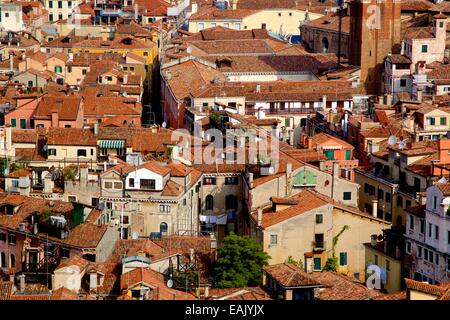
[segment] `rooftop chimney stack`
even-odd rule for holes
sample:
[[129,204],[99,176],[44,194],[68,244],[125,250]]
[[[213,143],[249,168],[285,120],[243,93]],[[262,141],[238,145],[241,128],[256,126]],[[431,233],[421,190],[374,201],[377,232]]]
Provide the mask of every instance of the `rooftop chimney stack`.
[[372,200],[372,215],[375,219],[377,217],[378,205],[378,200]]
[[262,224],[262,208],[258,208],[257,215],[257,222],[258,226],[261,226]]

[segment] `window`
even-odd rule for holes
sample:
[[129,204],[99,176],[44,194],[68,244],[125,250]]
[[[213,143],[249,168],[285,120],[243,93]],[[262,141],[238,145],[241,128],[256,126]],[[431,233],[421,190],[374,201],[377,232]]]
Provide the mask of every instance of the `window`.
[[170,212],[170,205],[159,205],[159,211],[162,212],[168,212],[166,213]]
[[48,151],[48,155],[56,156],[56,149],[54,148],[49,148]]
[[210,26],[211,28],[216,27],[216,23],[211,23]]
[[385,260],[385,267],[388,272],[390,269],[390,261],[389,260]]
[[321,269],[321,258],[313,258],[313,270],[316,271],[320,271]]
[[224,23],[224,27],[227,28],[229,28],[229,23],[225,22],[227,23]]
[[409,228],[412,230],[414,230],[414,217],[413,215],[409,215]]
[[228,108],[232,109],[236,109],[237,107],[237,106],[236,102],[228,102]]
[[160,225],[160,233],[164,234],[167,233],[168,229],[168,227],[167,223],[163,222]]
[[123,216],[121,216],[121,224],[129,224],[129,216],[125,215]]
[[6,254],[3,252],[1,252],[0,267],[6,268]]
[[111,182],[107,182],[107,180],[104,184],[105,189],[112,189],[113,183]]
[[140,188],[143,189],[147,189],[154,190],[156,187],[155,180],[153,179],[140,179]]
[[440,120],[440,125],[446,125],[447,123],[447,118],[445,117],[441,117]]
[[55,66],[54,71],[55,69],[55,73],[62,73],[62,66]]
[[437,207],[437,197],[435,196],[434,195],[432,200],[433,202],[432,207],[433,205],[433,209],[436,209]]
[[266,29],[266,23],[262,23],[261,25],[261,29]]
[[406,208],[411,207],[411,201],[410,200],[406,200],[405,205]]
[[64,258],[70,258],[70,250],[67,248],[62,247],[61,250],[61,257]]
[[53,8],[53,1],[49,1],[49,8]]
[[345,150],[345,160],[351,160],[351,151],[352,150],[349,149]]
[[68,196],[68,202],[76,202],[77,198],[76,200],[76,196]]
[[12,234],[9,234],[8,239],[9,244],[16,244],[16,236]]
[[428,260],[428,253],[429,253],[428,249],[424,249],[424,258],[427,262]]
[[216,178],[214,177],[204,177],[203,180],[203,184],[206,185],[216,185]]
[[334,150],[324,150],[323,153],[329,161],[330,160],[334,160]]
[[435,226],[435,239],[438,240],[439,238],[439,228],[436,224]]
[[352,197],[350,196],[352,195],[351,192],[343,192],[343,200],[351,200]]
[[427,117],[427,125],[435,125],[435,118],[433,117]]
[[435,255],[435,261],[436,265],[439,265],[439,255],[437,252]]
[[58,8],[60,8],[61,10],[62,6],[62,1],[58,1]]
[[428,51],[428,45],[422,45],[421,50],[422,53],[427,53]]
[[82,69],[82,75],[86,75],[87,73],[87,69]]
[[235,28],[236,30],[240,30],[241,28],[241,24],[239,23],[235,23]]
[[270,236],[270,245],[276,245],[277,243],[277,235],[273,234],[271,235]]
[[347,252],[342,252],[341,251],[339,260],[340,262],[340,266],[346,266],[347,264]]
[[406,79],[400,79],[400,87],[406,87],[407,81]]
[[52,22],[54,20],[53,15],[54,14],[49,14],[49,21]]
[[420,233],[423,234],[425,233],[425,221],[424,219],[420,219]]
[[72,1],[68,1],[68,7],[71,8],[72,6]]
[[70,128],[73,127],[69,124],[66,124],[65,123],[64,128]]
[[238,200],[237,196],[233,195],[227,195],[225,198],[225,209],[228,210],[230,209],[237,210],[238,204]]
[[13,179],[12,182],[12,187],[15,188],[19,188],[19,180],[17,179]]
[[6,241],[6,233],[0,233],[0,241]]
[[378,257],[375,253],[374,258],[374,264],[377,265],[378,265]]
[[114,182],[114,189],[121,190],[122,188],[122,182]]
[[428,227],[429,230],[428,237],[430,237],[431,239],[432,235],[432,224],[430,223],[429,222]]
[[418,246],[418,257],[421,258],[422,258],[422,257],[423,253],[422,255],[423,250],[421,246]]
[[391,201],[391,194],[388,192],[386,192],[385,197],[385,201],[386,203],[390,203]]
[[63,19],[63,17],[62,13],[59,13],[58,15],[58,19],[61,20]]
[[133,178],[129,178],[129,186],[130,188],[134,188],[135,184],[135,179]]
[[91,205],[95,207],[98,207],[99,205],[99,198],[95,197],[92,197],[91,200]]
[[448,256],[447,259],[447,271],[450,271],[450,256]]
[[15,128],[16,126],[16,119],[15,118],[11,118],[11,127]]
[[378,189],[378,199],[383,200],[384,198],[384,191],[380,189]]
[[316,214],[315,218],[316,224],[322,224],[323,222],[323,214]]
[[16,261],[15,256],[14,254],[10,254],[10,268],[15,268],[16,266]]
[[407,253],[411,253],[411,242],[407,241],[406,244],[406,251]]
[[88,156],[87,155],[86,149],[78,149],[77,152],[77,156],[79,157],[83,156],[84,157]]
[[205,203],[206,210],[213,210],[214,206],[214,199],[212,195],[207,195],[205,199],[206,205]]
[[197,25],[197,30],[200,31],[204,29],[204,23],[203,22],[199,22]]
[[225,185],[237,185],[238,183],[238,177],[226,177],[225,180]]

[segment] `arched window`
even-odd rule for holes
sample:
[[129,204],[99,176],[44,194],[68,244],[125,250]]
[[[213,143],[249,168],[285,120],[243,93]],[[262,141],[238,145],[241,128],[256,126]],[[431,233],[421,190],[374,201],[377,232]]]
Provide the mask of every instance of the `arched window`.
[[213,210],[214,206],[214,200],[212,195],[207,195],[205,201],[206,199],[206,210]]
[[167,223],[163,222],[160,224],[160,233],[167,233],[168,227]]
[[327,53],[329,50],[329,42],[327,38],[325,36],[322,40],[322,49],[323,53]]
[[6,254],[3,252],[1,252],[0,267],[5,268],[6,266]]
[[10,268],[15,268],[16,261],[15,260],[15,256],[16,255],[12,254],[10,256]]

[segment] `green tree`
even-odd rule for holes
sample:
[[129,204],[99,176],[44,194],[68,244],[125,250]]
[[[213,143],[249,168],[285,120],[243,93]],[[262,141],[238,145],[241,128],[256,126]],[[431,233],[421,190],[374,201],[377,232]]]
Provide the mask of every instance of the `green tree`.
[[303,261],[301,259],[297,260],[295,260],[292,256],[288,256],[288,259],[287,257],[286,262],[294,265],[300,268],[301,269],[303,269]]
[[232,233],[223,239],[223,245],[218,251],[218,257],[215,263],[214,268],[215,278],[217,287],[225,288],[251,286],[255,286],[260,284],[262,279],[262,270],[263,266],[267,265],[269,257],[266,253],[262,251],[261,246],[254,240],[247,236],[239,236]]

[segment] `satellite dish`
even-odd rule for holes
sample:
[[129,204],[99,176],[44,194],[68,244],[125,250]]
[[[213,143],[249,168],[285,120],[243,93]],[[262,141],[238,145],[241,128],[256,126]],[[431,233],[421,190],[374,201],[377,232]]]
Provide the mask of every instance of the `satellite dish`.
[[395,135],[391,135],[388,139],[388,144],[391,145],[395,145],[397,143],[397,139]]
[[43,151],[45,151],[45,153],[48,149],[48,145],[44,145],[43,147]]
[[138,240],[139,236],[137,232],[133,232],[132,235],[132,239],[134,240]]
[[402,151],[406,146],[406,141],[400,141],[398,145],[398,146]]
[[123,95],[125,97],[129,96],[128,95],[127,92],[124,92]]
[[165,128],[166,128],[167,124],[165,121],[162,123],[162,127]]
[[274,174],[274,170],[275,171],[273,166],[270,166],[268,170],[268,171],[271,175]]
[[186,50],[188,54],[191,54],[193,49],[192,48],[190,45]]
[[166,284],[168,288],[172,288],[173,286],[173,281],[174,280],[170,279],[166,282],[168,283]]

